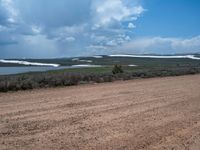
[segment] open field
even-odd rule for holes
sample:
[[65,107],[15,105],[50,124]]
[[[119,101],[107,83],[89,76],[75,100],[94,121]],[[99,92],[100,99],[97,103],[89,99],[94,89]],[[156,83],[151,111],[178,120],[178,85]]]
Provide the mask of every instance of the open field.
[[76,86],[61,88],[33,90],[31,91],[23,91],[12,93],[0,93],[0,149],[86,149],[135,149],[158,150],[163,149],[172,150],[200,150],[200,75],[188,75],[190,76],[170,77],[162,78],[142,79],[130,81],[119,81],[111,83],[104,83],[100,84]]

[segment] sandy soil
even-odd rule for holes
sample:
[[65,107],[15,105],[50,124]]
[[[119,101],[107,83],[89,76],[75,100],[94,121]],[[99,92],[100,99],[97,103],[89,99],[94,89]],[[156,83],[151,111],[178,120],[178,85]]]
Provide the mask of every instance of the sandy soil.
[[140,150],[138,149],[155,150],[200,150],[200,75],[193,75],[191,76],[172,77],[162,78],[144,79],[138,80],[91,85],[87,85],[52,89],[46,89],[12,93],[0,93],[0,149],[20,149],[24,150],[31,149],[51,150],[60,149],[102,149],[100,150],[112,149],[116,150],[125,149]]

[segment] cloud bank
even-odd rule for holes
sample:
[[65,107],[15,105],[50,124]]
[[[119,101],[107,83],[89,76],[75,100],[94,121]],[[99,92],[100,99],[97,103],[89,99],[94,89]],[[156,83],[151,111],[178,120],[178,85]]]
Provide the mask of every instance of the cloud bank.
[[161,53],[192,52],[199,52],[200,38],[198,37],[194,37],[190,39],[169,38],[155,37],[138,39],[134,37],[134,30],[137,28],[136,21],[148,12],[142,5],[141,0],[84,0],[80,1],[74,0],[61,0],[57,1],[49,0],[0,0],[0,58],[36,57],[38,58],[51,57],[65,57],[87,55],[110,54],[119,52],[128,53]]
[[200,36],[195,36],[197,37],[189,38],[171,38],[153,37],[149,37],[132,39],[132,40],[122,45],[118,48],[118,52],[122,53],[124,52],[129,53],[146,54],[171,54],[190,53],[199,53],[200,51]]

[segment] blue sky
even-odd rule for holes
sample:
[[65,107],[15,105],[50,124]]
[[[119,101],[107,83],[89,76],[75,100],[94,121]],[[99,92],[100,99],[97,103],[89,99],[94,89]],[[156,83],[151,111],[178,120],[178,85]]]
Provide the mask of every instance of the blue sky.
[[146,0],[144,3],[144,7],[149,10],[136,22],[138,26],[138,27],[135,32],[135,35],[140,36],[144,36],[148,35],[150,36],[179,37],[185,37],[185,38],[189,37],[198,36],[200,33],[200,1],[198,0]]
[[14,58],[28,57],[37,58],[60,57],[83,56],[103,54],[153,54],[151,53],[162,54],[193,53],[200,52],[200,0],[58,0],[0,0],[0,58]]

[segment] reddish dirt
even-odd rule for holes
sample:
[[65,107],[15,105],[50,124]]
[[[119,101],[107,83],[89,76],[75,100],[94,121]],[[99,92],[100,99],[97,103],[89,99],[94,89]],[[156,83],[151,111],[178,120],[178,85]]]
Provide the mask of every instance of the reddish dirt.
[[145,79],[129,81],[122,81],[111,83],[107,83],[92,85],[86,85],[70,87],[16,92],[14,93],[0,93],[0,149],[18,149],[23,150],[38,149],[42,150],[47,149],[64,149],[68,150],[73,149],[89,149],[102,150],[111,149],[115,150],[126,149],[139,150],[137,149],[156,150],[200,150],[200,75],[186,76],[161,78]]

